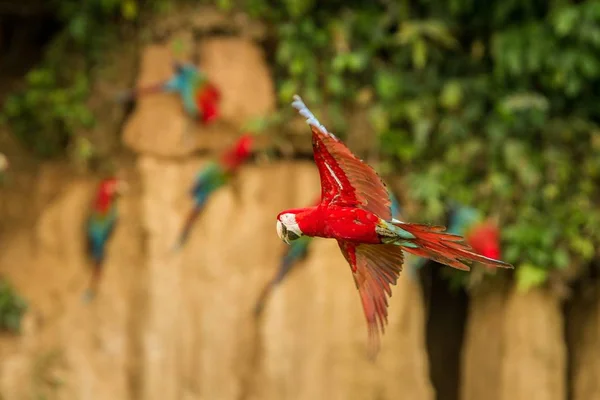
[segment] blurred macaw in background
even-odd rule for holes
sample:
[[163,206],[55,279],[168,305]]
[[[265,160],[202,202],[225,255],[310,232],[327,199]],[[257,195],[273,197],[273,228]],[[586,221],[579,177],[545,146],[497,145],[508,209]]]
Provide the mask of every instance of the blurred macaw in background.
[[311,129],[314,159],[319,171],[321,186],[321,201],[318,206],[284,210],[277,215],[276,229],[279,237],[288,244],[304,236],[321,237],[335,239],[349,265],[360,296],[368,327],[370,356],[374,357],[380,348],[380,336],[384,331],[387,321],[388,298],[391,294],[391,286],[396,284],[404,261],[404,251],[423,257],[430,258],[457,269],[469,270],[469,263],[477,262],[496,267],[513,268],[510,264],[477,254],[461,237],[445,232],[445,227],[403,222],[392,217],[389,196],[382,180],[371,167],[359,159],[334,135],[328,131],[305,105],[300,97],[296,95],[292,104],[305,119]]
[[[478,253],[488,258],[495,259],[499,259],[501,255],[500,246],[500,232],[498,226],[490,219],[484,219],[482,215],[477,209],[454,202],[448,203],[448,211],[446,217],[447,232],[464,237],[466,242]],[[433,261],[425,258],[417,258],[411,265],[411,270],[413,271],[420,268]]]
[[4,183],[5,174],[7,170],[9,167],[9,162],[7,157],[2,153],[0,153],[0,184]]
[[89,287],[84,294],[84,301],[90,301],[95,297],[101,278],[107,243],[111,236],[118,218],[117,197],[125,191],[126,187],[126,183],[114,177],[110,177],[102,180],[98,186],[90,215],[87,221],[87,244],[88,252],[93,262],[93,271]]
[[225,152],[219,160],[209,162],[198,174],[190,193],[193,198],[194,205],[187,218],[180,234],[174,248],[175,251],[180,249],[185,243],[195,221],[204,207],[209,196],[221,187],[230,182],[233,177],[240,167],[252,154],[253,136],[250,134],[245,134],[239,138],[232,148]]
[[180,96],[185,112],[192,118],[205,124],[209,124],[220,116],[219,105],[221,98],[220,92],[216,86],[211,83],[205,75],[193,63],[174,63],[174,74],[169,80],[145,87],[128,91],[118,96],[121,101],[128,101],[143,95],[161,92],[167,92],[176,93]]
[[[260,316],[264,308],[265,303],[270,296],[272,292],[285,278],[295,266],[306,258],[309,246],[314,237],[307,236],[303,236],[296,240],[291,241],[290,245],[286,247],[278,268],[275,274],[269,282],[264,287],[256,303],[254,311],[256,317]],[[400,217],[401,209],[398,200],[391,190],[388,187],[388,192],[391,203],[391,208],[392,216],[396,218]],[[321,202],[320,195],[312,205],[315,207]]]

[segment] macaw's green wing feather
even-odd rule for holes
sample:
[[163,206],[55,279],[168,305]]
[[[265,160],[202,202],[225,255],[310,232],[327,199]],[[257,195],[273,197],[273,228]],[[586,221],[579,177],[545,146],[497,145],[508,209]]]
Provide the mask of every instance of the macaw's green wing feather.
[[190,195],[198,201],[200,199],[207,196],[215,190],[219,188],[227,182],[228,177],[223,168],[220,164],[213,161],[210,161],[198,174],[190,191]]
[[222,186],[229,180],[229,176],[219,164],[214,162],[209,162],[201,171],[197,176],[193,186],[190,191],[190,195],[193,197],[194,203],[193,207],[186,218],[180,233],[174,246],[173,251],[177,251],[181,249],[187,240],[195,222],[203,210],[210,195]]
[[103,268],[103,264],[106,252],[106,246],[116,226],[118,220],[116,204],[112,204],[105,213],[93,212],[88,219],[87,234],[88,251],[93,260],[93,267],[91,279],[88,288],[84,294],[83,299],[86,302],[91,301],[95,296],[98,286],[100,282]]
[[101,264],[104,258],[106,244],[112,233],[117,223],[117,209],[115,203],[108,208],[106,213],[93,212],[88,220],[87,234],[88,238],[88,248],[95,263],[97,264]]

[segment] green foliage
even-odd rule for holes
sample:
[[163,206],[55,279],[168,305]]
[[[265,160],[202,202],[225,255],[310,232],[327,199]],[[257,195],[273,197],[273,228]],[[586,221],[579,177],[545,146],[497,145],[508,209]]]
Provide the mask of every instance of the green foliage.
[[[241,8],[270,25],[268,45],[274,44],[269,56],[276,79],[278,98],[288,116],[292,94],[299,93],[319,116],[326,116],[331,130],[343,136],[347,128],[344,107],[356,103],[369,107],[369,117],[384,152],[382,162],[407,176],[407,194],[422,203],[421,222],[440,221],[446,201],[452,199],[499,216],[503,229],[504,259],[524,269],[516,276],[523,288],[544,282],[548,270],[592,259],[600,242],[600,114],[596,93],[600,88],[600,5],[597,1],[535,0],[494,0],[482,3],[471,0],[430,1],[426,0],[371,1],[259,0],[220,0],[215,3],[225,11]],[[142,4],[136,0],[53,0],[64,28],[54,39],[41,66],[30,73],[26,90],[7,100],[4,114],[18,136],[41,155],[58,154],[80,129],[93,125],[93,119],[85,105],[90,86],[90,72],[101,56],[101,49],[117,35],[115,24],[135,20],[139,11],[175,3],[164,0],[155,0]],[[253,121],[250,126],[260,130],[282,116]]]
[[5,331],[13,333],[19,333],[21,326],[21,319],[27,308],[26,302],[21,298],[7,282],[0,280],[0,331]]
[[446,200],[453,199],[499,216],[503,227],[504,259],[523,269],[517,277],[522,288],[542,284],[549,269],[566,267],[571,263],[589,260],[600,243],[600,126],[600,107],[596,99],[600,84],[600,3],[592,0],[580,1],[495,0],[481,3],[465,0],[432,2],[427,0],[316,2],[309,0],[275,2],[268,0],[249,0],[237,4],[256,18],[261,18],[273,27],[275,47],[274,66],[280,103],[287,108],[293,94],[299,93],[319,116],[327,114],[331,130],[342,136],[346,128],[340,112],[346,104],[362,101],[368,92],[371,121],[389,163],[408,177],[407,194],[423,203],[421,222],[441,220]]
[[[45,52],[44,58],[40,65],[29,71],[26,77],[25,88],[20,92],[9,96],[2,111],[1,119],[9,123],[17,138],[36,154],[41,157],[52,157],[63,153],[67,146],[81,130],[93,127],[94,117],[86,104],[90,93],[91,81],[91,72],[102,56],[102,50],[116,39],[119,33],[118,24],[134,20],[138,17],[139,7],[137,0],[92,0],[82,2],[78,0],[53,0],[56,17],[63,23],[62,28],[54,37]],[[155,0],[149,4],[154,6],[163,0]]]
[[82,71],[78,71],[63,84],[57,75],[57,71],[48,67],[40,67],[31,71],[26,77],[27,89],[8,98],[5,105],[4,114],[10,123],[14,133],[20,140],[37,154],[41,156],[51,156],[59,153],[64,149],[70,138],[79,128],[90,127],[93,123],[93,116],[85,104],[88,93],[88,80]]

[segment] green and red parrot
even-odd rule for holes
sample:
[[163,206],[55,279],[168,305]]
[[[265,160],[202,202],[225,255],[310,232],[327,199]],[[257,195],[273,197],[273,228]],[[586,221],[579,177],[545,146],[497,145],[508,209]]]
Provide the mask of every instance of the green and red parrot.
[[380,337],[387,323],[387,297],[391,296],[391,285],[396,285],[404,259],[403,250],[418,256],[429,258],[446,265],[463,270],[469,270],[469,263],[476,262],[495,267],[512,268],[510,264],[478,254],[459,236],[445,232],[445,227],[403,222],[392,217],[389,197],[385,184],[371,167],[359,159],[334,135],[321,124],[303,102],[297,94],[292,105],[306,120],[311,128],[314,159],[319,171],[321,186],[321,203],[317,206],[284,210],[278,214],[276,228],[279,237],[287,244],[304,236],[331,238],[337,240],[339,247],[350,266],[361,300],[368,326],[370,355],[375,356],[380,348]]
[[250,133],[241,136],[231,149],[227,151],[217,160],[209,162],[198,174],[190,192],[194,202],[193,208],[188,215],[181,232],[175,245],[174,250],[179,250],[185,243],[195,221],[203,209],[210,195],[229,182],[237,172],[242,164],[248,160],[252,153],[253,137]]
[[89,301],[95,297],[101,278],[106,251],[107,243],[113,233],[118,217],[117,199],[118,195],[122,194],[125,188],[125,183],[114,177],[104,179],[99,183],[86,228],[87,232],[87,244],[88,252],[93,262],[93,270],[91,280],[88,288],[84,294],[84,300]]
[[[285,251],[280,262],[279,267],[271,280],[264,287],[255,306],[255,316],[260,316],[264,308],[266,301],[270,296],[275,287],[279,285],[297,264],[304,260],[308,253],[309,246],[313,239],[311,236],[302,236],[299,239],[292,241]],[[392,191],[388,190],[391,203],[392,216],[399,217],[400,211],[399,203]],[[313,207],[317,206],[321,203],[320,196],[313,203]]]
[[180,96],[185,112],[191,117],[205,124],[209,124],[219,117],[219,106],[221,98],[220,92],[216,86],[211,83],[205,75],[193,63],[174,63],[174,67],[175,73],[169,80],[146,87],[127,92],[119,97],[122,100],[127,100],[144,95],[161,92],[167,92],[176,93]]

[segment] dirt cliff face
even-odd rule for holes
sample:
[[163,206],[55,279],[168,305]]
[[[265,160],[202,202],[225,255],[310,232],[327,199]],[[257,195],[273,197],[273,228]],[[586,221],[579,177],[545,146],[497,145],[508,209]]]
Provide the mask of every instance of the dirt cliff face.
[[524,294],[499,282],[494,285],[477,291],[472,299],[463,355],[463,396],[465,400],[485,398],[505,400],[524,399],[545,399],[554,400],[565,399],[567,395],[567,373],[566,350],[564,335],[564,323],[560,299],[549,291],[544,289],[536,289]]
[[[390,321],[379,358],[374,364],[366,358],[367,332],[360,301],[348,267],[334,241],[315,239],[309,256],[274,293],[259,321],[254,318],[253,308],[260,291],[275,270],[285,246],[275,233],[275,217],[282,209],[310,204],[319,191],[318,174],[312,162],[280,162],[246,165],[235,182],[214,194],[197,222],[184,249],[179,254],[170,251],[191,203],[187,193],[195,175],[210,157],[196,157],[178,142],[183,122],[176,100],[165,94],[140,100],[126,127],[125,143],[136,152],[136,162],[118,171],[130,182],[130,190],[119,200],[120,220],[109,243],[104,276],[97,298],[88,305],[81,298],[90,277],[90,264],[85,255],[84,224],[97,179],[92,177],[77,177],[62,169],[42,167],[31,197],[45,196],[30,226],[3,231],[0,273],[13,282],[30,303],[21,337],[0,337],[0,392],[5,399],[20,399],[44,396],[53,399],[396,399],[399,393],[410,399],[433,400],[424,341],[424,314],[419,283],[403,274],[390,302]],[[223,86],[225,119],[221,126],[230,128],[221,138],[215,128],[197,132],[198,139],[206,133],[220,150],[231,142],[240,123],[232,115],[254,116],[266,111],[273,105],[273,88],[259,51],[249,42],[225,42],[208,46],[216,53],[235,50],[238,62],[254,80],[242,86],[244,80],[213,76]],[[152,45],[142,56],[141,76],[160,76],[151,69],[167,72],[171,59],[154,56],[166,50]],[[266,100],[240,104],[233,93],[250,100],[253,94],[266,93]],[[159,125],[157,114],[172,113],[173,121]],[[207,65],[221,65],[206,54]]]
[[1,391],[8,400],[42,392],[54,398],[180,399],[185,398],[338,399],[395,398],[397,393],[411,393],[411,399],[432,399],[424,350],[424,325],[420,287],[407,276],[401,279],[390,304],[390,324],[379,359],[373,364],[366,359],[366,327],[359,299],[347,266],[334,241],[315,240],[310,257],[276,290],[261,319],[255,321],[252,310],[261,288],[274,271],[283,247],[274,230],[275,215],[283,208],[308,204],[318,190],[318,177],[312,163],[285,163],[247,167],[241,172],[239,200],[229,187],[215,193],[182,252],[174,255],[170,250],[189,205],[185,189],[204,160],[178,163],[144,157],[138,161],[139,184],[120,200],[121,218],[109,245],[105,276],[97,299],[89,305],[80,300],[89,278],[89,263],[85,257],[82,231],[86,208],[94,188],[90,182],[77,181],[61,186],[61,194],[42,212],[35,229],[13,237],[0,261],[2,274],[7,274],[31,303],[22,337],[7,340],[2,350]]

